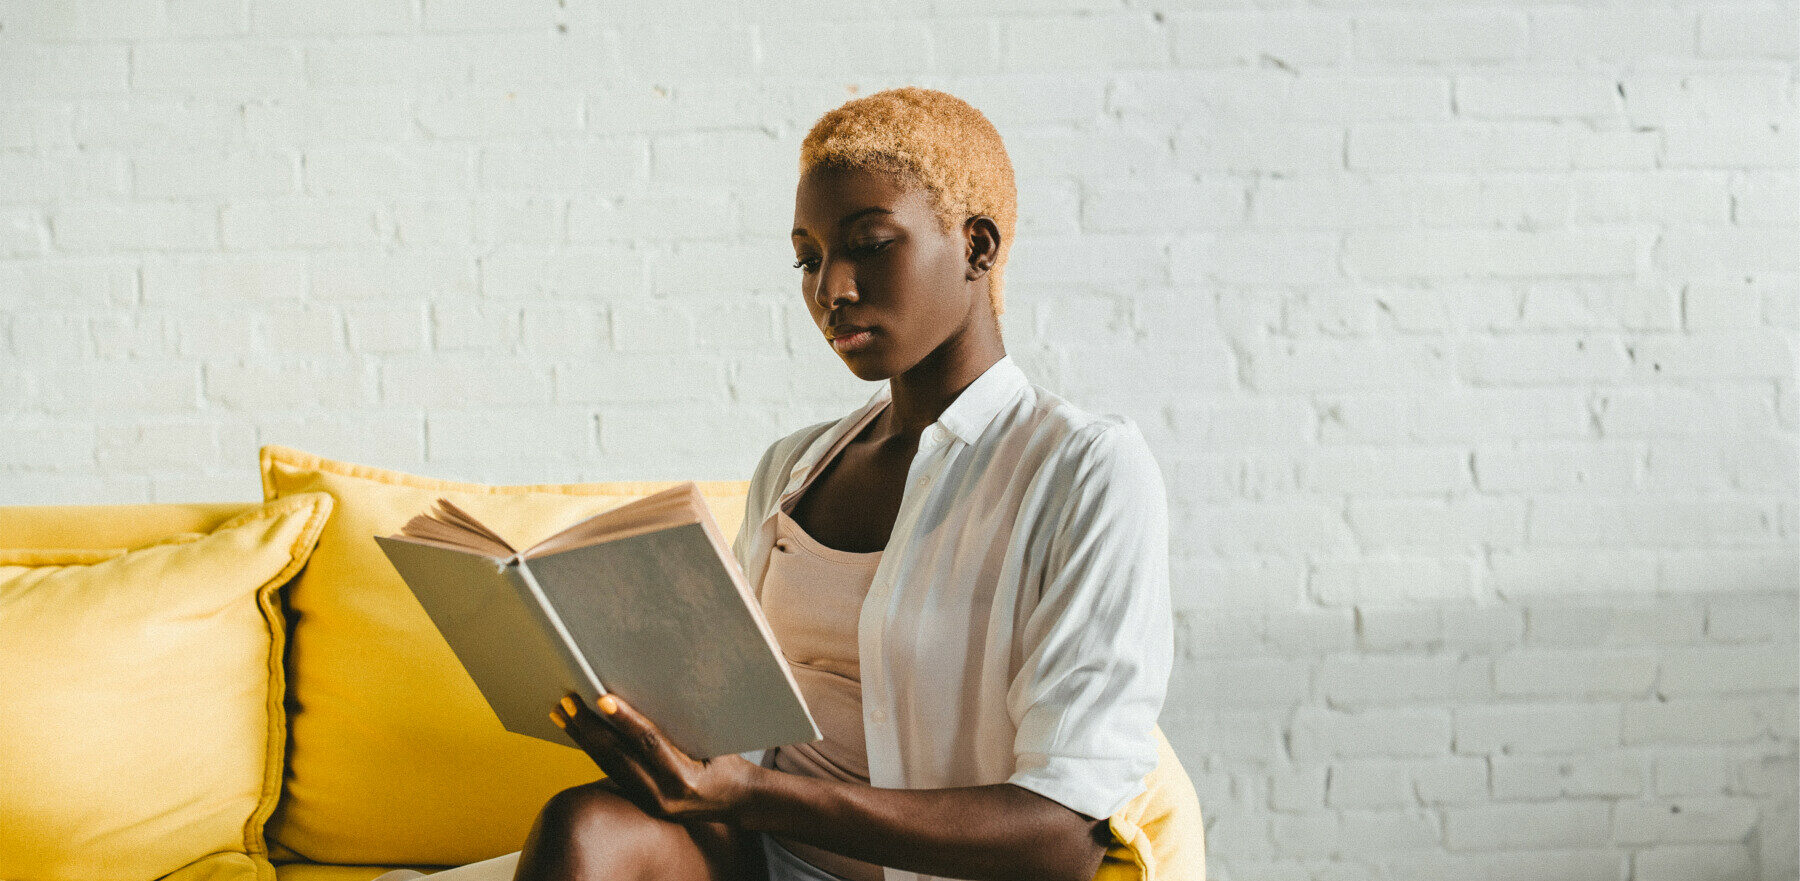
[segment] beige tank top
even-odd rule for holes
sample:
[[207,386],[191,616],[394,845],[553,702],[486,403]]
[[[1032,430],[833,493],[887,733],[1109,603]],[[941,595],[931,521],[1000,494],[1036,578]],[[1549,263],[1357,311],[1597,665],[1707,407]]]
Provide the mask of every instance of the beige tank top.
[[[773,767],[788,773],[868,784],[869,780],[862,716],[857,627],[862,602],[869,588],[882,552],[854,553],[826,547],[807,534],[782,505],[776,512],[775,542],[761,588],[761,605],[824,739],[817,742],[787,746],[774,750]],[[778,836],[777,841],[808,863],[853,881],[882,881],[883,873],[878,866]],[[861,428],[851,430],[821,462],[815,476]]]

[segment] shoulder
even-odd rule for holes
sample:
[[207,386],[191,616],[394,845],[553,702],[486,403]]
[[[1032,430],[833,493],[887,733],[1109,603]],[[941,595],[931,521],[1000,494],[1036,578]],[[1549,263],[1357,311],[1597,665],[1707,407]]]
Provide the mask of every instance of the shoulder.
[[1116,472],[1122,469],[1161,473],[1137,422],[1123,415],[1089,411],[1049,391],[1034,385],[1029,400],[1030,416],[1021,422],[1029,425],[1032,433],[1048,442],[1046,465],[1072,477],[1097,472]]

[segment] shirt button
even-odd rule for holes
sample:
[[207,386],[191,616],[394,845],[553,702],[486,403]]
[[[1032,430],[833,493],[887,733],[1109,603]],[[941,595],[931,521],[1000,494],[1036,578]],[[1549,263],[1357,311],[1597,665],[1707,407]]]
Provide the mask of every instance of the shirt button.
[[775,542],[775,547],[782,552],[789,552],[789,547],[785,541]]

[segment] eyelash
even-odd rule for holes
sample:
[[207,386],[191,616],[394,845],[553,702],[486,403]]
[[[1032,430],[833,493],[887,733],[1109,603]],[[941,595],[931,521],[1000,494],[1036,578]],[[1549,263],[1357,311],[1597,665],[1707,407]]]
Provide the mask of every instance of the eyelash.
[[[885,240],[852,249],[852,254],[873,254],[882,250],[886,247],[891,244],[891,240]],[[799,269],[803,268],[811,262],[803,259],[795,262],[792,267]]]

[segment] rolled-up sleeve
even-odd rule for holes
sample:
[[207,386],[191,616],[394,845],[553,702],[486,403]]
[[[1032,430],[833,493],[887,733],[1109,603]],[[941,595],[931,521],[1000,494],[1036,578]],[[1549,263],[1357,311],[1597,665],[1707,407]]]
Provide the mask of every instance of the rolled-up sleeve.
[[1038,793],[1092,818],[1108,817],[1144,789],[1143,779],[1158,762],[1153,730],[1166,695],[1173,654],[1173,627],[1170,601],[1166,488],[1160,471],[1136,424],[1127,419],[1104,422],[1071,445],[1069,460],[1058,466],[1070,488],[1062,499],[1047,547],[1041,595],[1026,619],[1020,641],[1024,661],[1008,692],[1008,709],[1016,725],[1015,770],[1008,782]]

